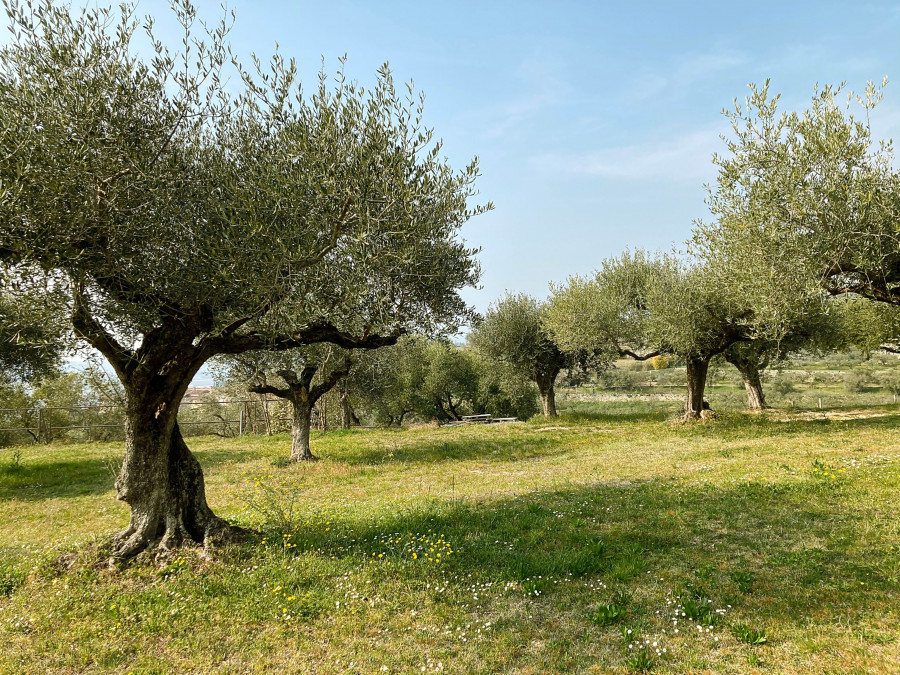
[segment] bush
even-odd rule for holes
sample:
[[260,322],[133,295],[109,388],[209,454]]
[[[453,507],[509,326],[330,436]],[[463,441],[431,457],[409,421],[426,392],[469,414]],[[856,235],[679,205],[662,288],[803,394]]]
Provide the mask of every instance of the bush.
[[659,355],[650,359],[649,362],[653,370],[663,370],[668,368],[670,364],[670,358],[665,355]]
[[639,376],[635,372],[614,368],[603,372],[600,376],[600,382],[602,387],[606,389],[630,391],[634,389]]
[[772,379],[771,388],[775,393],[781,396],[785,396],[796,391],[795,383],[791,377],[785,374],[779,374]]
[[844,374],[844,387],[846,392],[850,394],[856,394],[864,392],[871,379],[869,375],[859,371],[852,371]]
[[889,392],[895,395],[900,394],[900,372],[892,371],[881,377],[881,385]]

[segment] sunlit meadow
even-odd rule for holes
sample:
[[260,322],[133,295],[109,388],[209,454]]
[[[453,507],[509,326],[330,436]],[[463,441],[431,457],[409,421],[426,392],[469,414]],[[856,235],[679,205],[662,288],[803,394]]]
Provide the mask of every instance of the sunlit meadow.
[[104,535],[124,526],[128,509],[115,501],[112,485],[122,449],[118,443],[21,447],[0,453],[0,672],[77,672],[540,673],[553,672],[900,673],[898,584],[900,580],[900,528],[897,516],[900,408],[886,405],[851,419],[811,419],[782,413],[760,416],[728,412],[707,423],[685,426],[669,421],[677,402],[640,406],[608,403],[587,414],[505,425],[318,433],[312,441],[322,461],[305,466],[287,463],[289,437],[199,438],[190,442],[206,470],[208,495],[215,510],[259,533],[246,543],[215,551],[211,561],[188,549],[163,560],[140,559],[119,570],[100,565]]

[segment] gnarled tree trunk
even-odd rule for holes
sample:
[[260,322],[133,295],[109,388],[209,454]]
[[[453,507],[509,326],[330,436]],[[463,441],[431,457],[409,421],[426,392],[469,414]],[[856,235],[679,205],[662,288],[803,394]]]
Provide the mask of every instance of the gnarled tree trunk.
[[538,387],[543,413],[545,417],[557,417],[557,412],[555,402],[555,390],[554,386],[559,370],[545,372],[539,372],[535,374],[535,381]]
[[710,357],[687,357],[686,362],[687,390],[685,410],[685,419],[701,419],[704,408],[704,395]]
[[176,364],[169,363],[170,369],[147,377],[139,372],[125,378],[126,400],[126,436],[124,461],[116,482],[117,498],[129,505],[131,510],[130,522],[125,530],[114,537],[113,558],[127,559],[148,548],[157,547],[162,550],[174,549],[187,543],[202,543],[207,549],[214,540],[225,540],[240,530],[214,514],[207,503],[202,468],[185,443],[177,423],[178,406],[195,369],[189,366],[179,373]]

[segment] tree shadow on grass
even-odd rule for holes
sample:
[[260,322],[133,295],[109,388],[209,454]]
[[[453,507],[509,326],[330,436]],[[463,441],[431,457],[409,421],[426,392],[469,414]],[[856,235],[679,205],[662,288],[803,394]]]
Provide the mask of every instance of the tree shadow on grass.
[[[681,481],[657,480],[626,486],[600,482],[590,487],[533,493],[516,498],[489,502],[419,502],[376,520],[336,520],[332,515],[328,526],[304,525],[290,536],[296,552],[359,560],[411,562],[405,542],[419,536],[446,542],[453,553],[429,544],[418,555],[429,559],[444,551],[440,568],[458,579],[536,584],[597,577],[612,589],[639,592],[644,582],[662,577],[675,592],[685,589],[720,606],[745,606],[758,616],[803,625],[811,615],[839,605],[861,614],[890,606],[899,586],[900,566],[889,544],[890,533],[885,529],[883,546],[873,545],[872,514],[844,507],[844,491],[856,490],[848,483],[834,483],[810,477],[775,485],[740,483],[723,486],[686,485]],[[651,616],[658,606],[636,610]]]
[[377,445],[356,443],[354,439],[350,439],[348,444],[330,451],[321,448],[321,455],[352,465],[379,465],[387,463],[431,463],[477,460],[492,462],[514,462],[562,454],[567,451],[566,446],[569,439],[543,434],[525,434],[519,433],[502,436],[498,434],[488,436],[469,434],[461,435],[456,429],[448,429],[447,438],[431,438],[410,442],[401,436],[395,440],[388,440]]
[[[103,494],[114,490],[114,482],[121,466],[124,449],[110,444],[109,455],[84,458],[58,459],[61,453],[71,453],[78,450],[70,446],[48,447],[46,453],[29,456],[17,463],[8,461],[0,463],[0,500],[16,499],[30,501]],[[211,449],[202,446],[194,451],[204,469],[208,471],[228,462],[240,463],[263,456],[259,449],[243,447],[236,444],[226,444],[219,448]]]
[[30,501],[36,501],[55,498],[68,498],[81,496],[102,494],[112,490],[120,459],[95,458],[76,460],[45,461],[41,457],[37,462],[32,458],[15,465],[0,465],[0,500],[16,499]]

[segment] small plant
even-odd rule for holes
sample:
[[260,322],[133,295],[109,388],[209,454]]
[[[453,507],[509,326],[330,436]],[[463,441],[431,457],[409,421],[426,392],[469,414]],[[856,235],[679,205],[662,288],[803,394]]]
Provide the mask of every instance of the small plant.
[[754,577],[753,579],[753,574],[747,571],[734,571],[729,574],[731,579],[737,586],[740,593],[744,594],[748,594],[752,592]]
[[813,477],[824,479],[832,479],[837,478],[837,474],[834,468],[821,460],[817,458],[815,458],[812,463],[812,473]]
[[641,634],[641,628],[635,625],[623,624],[620,628],[620,633],[622,637],[623,641],[626,645],[639,642]]
[[612,600],[612,604],[618,605],[623,607],[627,606],[631,602],[632,596],[631,594],[624,590],[618,590],[613,596]]
[[22,460],[22,449],[17,447],[12,449],[12,453],[10,456],[6,469],[11,473],[20,471],[23,467]]
[[522,582],[522,586],[526,594],[536,596],[542,594],[547,587],[547,583],[544,579],[536,578],[530,578]]
[[646,566],[646,558],[643,551],[635,549],[624,552],[618,558],[610,571],[611,578],[620,582],[629,582],[642,573]]
[[242,496],[246,509],[260,520],[265,529],[289,533],[295,532],[299,529],[302,518],[299,507],[299,498],[303,488],[295,483],[283,483],[277,480],[271,475],[263,475],[247,481],[248,487]]
[[9,596],[25,583],[25,574],[20,570],[14,567],[10,562],[0,567],[0,597]]
[[719,616],[714,610],[709,599],[702,598],[689,598],[682,601],[682,608],[685,618],[692,620],[702,625],[714,625],[719,621]]
[[768,641],[764,631],[752,628],[746,624],[737,624],[731,628],[732,634],[740,641],[746,644],[755,646],[764,644]]
[[599,626],[605,626],[613,624],[622,619],[625,615],[625,606],[613,603],[603,605],[599,605],[596,611],[591,617],[592,622]]
[[650,656],[648,652],[642,650],[626,661],[626,665],[629,670],[640,672],[649,672],[656,666],[655,659]]

